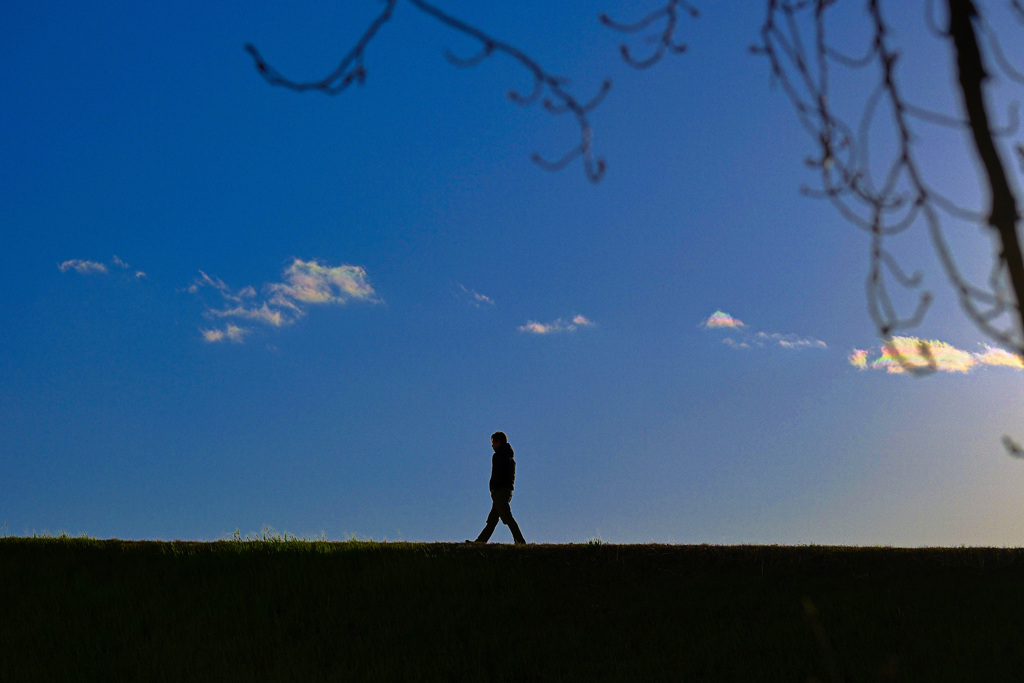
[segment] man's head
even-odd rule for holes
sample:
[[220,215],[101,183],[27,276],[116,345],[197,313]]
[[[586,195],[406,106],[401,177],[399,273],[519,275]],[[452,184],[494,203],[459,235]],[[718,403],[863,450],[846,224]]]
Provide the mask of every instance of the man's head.
[[502,446],[508,443],[507,437],[504,432],[500,431],[496,431],[491,437],[492,450],[496,451]]

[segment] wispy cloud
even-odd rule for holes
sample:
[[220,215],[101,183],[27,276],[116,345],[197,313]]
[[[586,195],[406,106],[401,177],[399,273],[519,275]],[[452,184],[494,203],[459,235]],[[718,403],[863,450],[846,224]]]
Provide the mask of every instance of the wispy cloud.
[[[62,262],[58,267],[62,272],[67,272],[71,270],[84,275],[101,274],[107,274],[110,272],[107,265],[103,263],[87,260],[73,259]],[[111,258],[111,266],[115,267],[120,270],[131,270],[131,266],[116,255]],[[146,273],[137,269],[133,276],[137,279],[141,279],[146,277]]]
[[485,305],[492,306],[496,303],[489,297],[474,290],[466,288],[463,284],[458,284],[459,291],[459,295],[469,301],[470,305],[478,308]]
[[108,270],[105,264],[86,260],[73,259],[65,261],[59,265],[59,269],[63,272],[67,272],[71,270],[83,275],[96,274],[106,274]]
[[755,336],[756,341],[762,345],[777,345],[783,348],[800,350],[808,348],[827,349],[826,342],[810,337],[804,337],[794,334],[789,334],[758,332]]
[[246,308],[242,306],[238,306],[234,308],[221,310],[212,310],[208,311],[210,317],[225,318],[233,317],[250,320],[277,327],[280,327],[293,321],[286,319],[280,310],[271,309],[265,301],[260,307]]
[[826,349],[827,345],[824,341],[811,337],[807,337],[790,333],[755,331],[738,319],[718,309],[710,316],[701,322],[699,327],[706,330],[728,330],[732,336],[723,337],[722,343],[734,349],[743,350],[773,346],[793,350],[816,349]]
[[[124,270],[133,270],[131,266],[116,255],[114,255],[112,259],[112,264],[117,267]],[[147,277],[146,273],[140,270],[135,270],[134,275],[135,278],[140,279]]]
[[213,278],[203,271],[199,269],[200,277],[195,279],[186,289],[187,292],[194,294],[198,293],[201,289],[208,286],[222,292],[229,292],[230,288],[223,281],[218,278]]
[[[207,305],[203,315],[211,319],[236,319],[254,322],[273,327],[283,327],[292,324],[305,315],[307,307],[313,305],[342,305],[355,301],[381,303],[369,281],[365,270],[358,266],[347,265],[329,266],[315,259],[308,261],[296,258],[284,271],[282,281],[268,283],[261,287],[266,296],[261,297],[252,285],[235,290],[220,279],[200,270],[200,275],[185,290],[202,298],[203,290],[212,289],[220,296],[219,306]],[[228,322],[224,329],[201,329],[204,340],[210,342],[229,340],[240,343],[251,330]]]
[[917,371],[926,372],[931,370],[952,373],[967,373],[980,366],[1002,366],[1024,371],[1024,359],[1002,349],[983,344],[979,352],[970,352],[938,340],[926,340],[915,337],[894,337],[891,341],[874,350],[854,349],[848,357],[848,363],[861,370],[883,370],[890,374],[909,374]]
[[596,325],[594,322],[582,315],[577,315],[569,319],[560,318],[547,323],[542,323],[534,321],[530,321],[525,324],[518,327],[518,331],[534,334],[543,335],[557,333],[573,332],[580,328],[587,327],[592,327]]

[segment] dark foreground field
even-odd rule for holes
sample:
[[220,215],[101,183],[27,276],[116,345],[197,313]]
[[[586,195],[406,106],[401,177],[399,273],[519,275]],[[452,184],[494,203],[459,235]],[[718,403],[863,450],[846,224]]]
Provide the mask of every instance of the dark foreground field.
[[950,681],[1024,681],[1024,550],[724,546],[598,545],[479,546],[360,542],[227,541],[212,543],[0,538],[0,681],[142,680],[413,680]]

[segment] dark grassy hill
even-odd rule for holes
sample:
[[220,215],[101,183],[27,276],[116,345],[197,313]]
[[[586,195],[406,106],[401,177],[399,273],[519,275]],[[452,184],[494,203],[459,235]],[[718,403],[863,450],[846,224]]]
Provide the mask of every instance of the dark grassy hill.
[[1024,550],[738,546],[582,545],[481,546],[361,542],[229,541],[210,543],[0,538],[0,680],[249,680],[455,680],[908,681],[1024,681]]

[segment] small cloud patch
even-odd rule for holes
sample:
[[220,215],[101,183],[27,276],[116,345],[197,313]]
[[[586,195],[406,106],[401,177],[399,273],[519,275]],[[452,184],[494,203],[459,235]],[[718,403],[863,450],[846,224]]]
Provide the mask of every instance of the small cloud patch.
[[[111,271],[106,264],[94,261],[77,259],[73,259],[62,262],[58,267],[61,272],[73,271],[83,275],[107,274]],[[128,271],[132,270],[131,266],[115,254],[110,261],[110,266],[122,271]],[[133,276],[137,279],[141,279],[146,277],[146,273],[140,270],[136,270]]]
[[754,331],[741,321],[727,313],[718,310],[699,324],[700,328],[706,330],[728,330],[732,335],[722,339],[723,344],[737,350],[746,350],[776,346],[790,350],[821,349],[828,349],[827,344],[820,339],[789,333]]
[[534,321],[529,321],[525,324],[517,328],[521,332],[539,335],[543,335],[574,332],[581,328],[592,327],[596,325],[593,321],[582,315],[576,315],[569,319],[559,318],[553,321],[545,323]]
[[108,270],[105,264],[86,260],[73,259],[65,261],[59,265],[59,269],[63,272],[74,271],[82,275],[101,274],[107,274]]
[[211,329],[201,330],[205,342],[214,343],[225,341],[230,341],[236,343],[242,343],[245,337],[251,330],[232,324],[228,324],[223,330]]
[[717,310],[710,316],[703,321],[700,325],[703,329],[718,329],[741,328],[745,326],[743,322],[720,310]]
[[458,284],[458,293],[460,297],[468,301],[471,306],[478,308],[485,306],[494,306],[495,302],[489,297],[474,290],[467,288],[463,284]]

